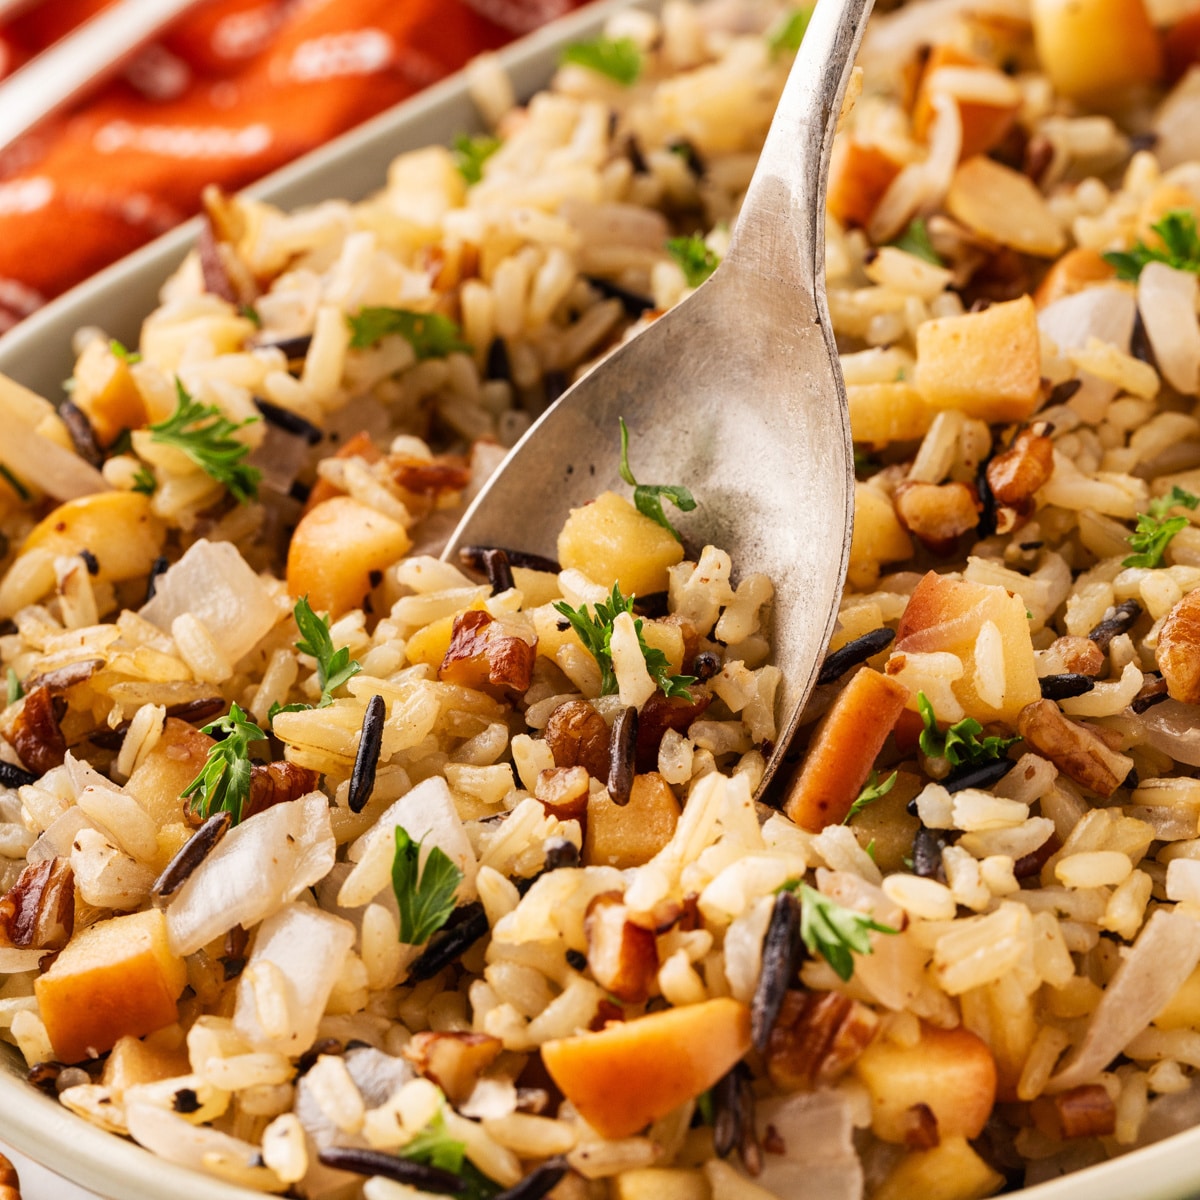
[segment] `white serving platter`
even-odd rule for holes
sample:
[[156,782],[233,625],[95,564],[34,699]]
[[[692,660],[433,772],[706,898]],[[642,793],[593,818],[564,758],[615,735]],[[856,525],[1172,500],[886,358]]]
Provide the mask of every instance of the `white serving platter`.
[[[129,1141],[102,1131],[26,1083],[24,1062],[14,1048],[0,1042],[0,1151],[6,1142],[59,1175],[111,1200],[245,1200],[262,1195],[168,1163]],[[47,397],[58,397],[74,366],[71,337],[81,326],[98,325],[127,344],[136,344],[142,319],[156,306],[159,289],[195,242],[200,226],[195,218],[110,267],[43,308],[0,339],[0,371]],[[461,73],[438,84],[247,189],[250,194],[290,209],[337,197],[358,199],[382,187],[389,161],[400,152],[436,143],[448,144],[455,134],[480,128]],[[1014,1194],[1024,1200],[1187,1200],[1200,1196],[1200,1131],[1198,1127],[1108,1162]],[[558,20],[498,53],[520,97],[530,95],[549,80],[563,45],[594,36],[610,13],[629,5],[631,0],[599,0],[579,12]],[[54,1200],[62,1193],[45,1192],[45,1200]],[[652,0],[637,0],[645,7],[656,7]]]

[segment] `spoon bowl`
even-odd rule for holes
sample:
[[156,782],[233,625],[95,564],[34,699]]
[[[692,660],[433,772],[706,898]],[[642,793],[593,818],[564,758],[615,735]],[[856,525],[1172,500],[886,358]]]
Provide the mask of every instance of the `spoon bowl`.
[[466,545],[510,546],[552,556],[566,514],[608,488],[627,494],[620,477],[619,417],[630,427],[632,469],[640,482],[686,485],[699,503],[694,513],[670,515],[689,546],[715,545],[731,552],[737,570],[768,575],[775,586],[771,640],[774,660],[783,673],[776,707],[781,716],[762,786],[777,769],[811,688],[834,623],[848,563],[853,505],[853,456],[843,380],[826,304],[824,282],[824,204],[830,152],[845,89],[872,0],[820,0],[791,71],[723,262],[706,283],[583,376],[532,426],[468,509],[442,555],[452,561]]

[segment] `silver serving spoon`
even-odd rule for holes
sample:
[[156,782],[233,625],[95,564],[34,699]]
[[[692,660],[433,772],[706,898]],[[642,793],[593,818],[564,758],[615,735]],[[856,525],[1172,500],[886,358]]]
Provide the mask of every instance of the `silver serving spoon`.
[[629,494],[619,475],[619,417],[631,430],[631,465],[639,482],[683,484],[692,490],[700,507],[676,523],[691,545],[712,544],[730,551],[736,572],[768,574],[775,586],[771,648],[784,677],[778,702],[780,732],[766,767],[765,787],[795,729],[834,624],[849,556],[853,502],[853,456],[843,380],[827,309],[824,282],[825,197],[831,146],[848,79],[872,0],[819,0],[789,76],[722,264],[702,287],[579,380],[532,426],[468,509],[442,555],[452,562],[463,545],[509,546],[553,556],[558,532],[570,508],[584,504],[606,488]]

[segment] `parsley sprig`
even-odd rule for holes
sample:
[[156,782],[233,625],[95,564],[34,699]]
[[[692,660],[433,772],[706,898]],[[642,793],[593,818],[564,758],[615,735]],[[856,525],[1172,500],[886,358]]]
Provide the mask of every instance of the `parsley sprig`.
[[244,805],[249,795],[253,765],[248,754],[249,743],[266,739],[266,733],[234,702],[228,714],[203,727],[201,732],[214,736],[225,736],[210,749],[205,766],[181,794],[181,798],[188,799],[191,810],[205,819],[221,810],[230,811],[233,825],[241,822]]
[[306,595],[296,602],[292,612],[302,639],[294,643],[297,650],[316,659],[318,683],[322,692],[316,706],[300,703],[285,705],[273,704],[267,719],[271,723],[279,713],[303,711],[312,707],[321,708],[329,706],[333,701],[333,693],[361,670],[361,665],[350,657],[349,647],[335,648],[330,633],[330,621],[328,616],[319,616],[314,612]]
[[484,134],[472,136],[461,133],[453,139],[452,148],[457,169],[469,186],[481,182],[483,163],[500,148],[501,140],[491,135]]
[[180,381],[176,378],[177,409],[166,421],[148,426],[152,441],[174,447],[182,452],[214,480],[223,484],[241,504],[256,497],[261,471],[243,461],[250,454],[250,447],[234,436],[238,430],[259,420],[258,416],[249,416],[239,423],[232,422],[215,406],[198,403],[190,395]]
[[893,789],[898,777],[898,771],[893,771],[891,775],[881,783],[878,782],[878,773],[872,769],[868,781],[852,804],[842,824],[847,824],[864,809],[883,797]]
[[796,893],[801,903],[800,934],[809,952],[824,958],[843,981],[849,981],[854,969],[852,953],[871,954],[872,948],[869,935],[873,931],[889,934],[899,933],[897,929],[877,922],[870,916],[842,905],[798,879],[791,879],[780,888]]
[[799,49],[813,14],[813,7],[794,7],[786,11],[767,34],[767,45],[775,53],[786,51],[794,52]]
[[944,262],[934,249],[929,236],[926,224],[923,218],[918,217],[913,219],[905,229],[890,245],[936,266],[945,266]]
[[599,37],[590,41],[570,44],[563,52],[559,61],[563,64],[576,64],[606,76],[625,86],[633,85],[641,73],[643,64],[641,51],[635,41],[628,37],[615,38]]
[[[601,693],[605,695],[618,693],[619,688],[612,660],[611,640],[616,617],[624,612],[632,615],[635,596],[625,598],[615,583],[609,600],[596,603],[590,614],[585,604],[575,610],[564,601],[555,602],[554,607],[573,627],[588,651],[601,669]],[[671,675],[669,661],[662,650],[647,645],[642,634],[643,622],[641,618],[634,618],[634,628],[649,673],[667,697],[690,699],[689,685],[697,681],[695,676]]]
[[1019,736],[1008,738],[997,736],[979,737],[983,726],[973,718],[965,718],[950,726],[943,735],[939,732],[933,706],[923,692],[917,692],[917,703],[924,725],[919,741],[921,751],[929,758],[944,758],[953,766],[999,760],[1010,746],[1021,740]]
[[132,366],[142,361],[142,355],[137,352],[129,350],[123,343],[116,339],[110,339],[109,344],[110,352],[116,357],[124,361],[127,365]]
[[1191,523],[1186,516],[1166,517],[1167,511],[1179,505],[1195,511],[1200,502],[1200,497],[1174,485],[1170,493],[1150,501],[1147,512],[1138,514],[1136,529],[1127,539],[1135,553],[1122,560],[1123,567],[1154,568],[1160,566],[1166,547],[1175,535]]
[[1152,262],[1162,262],[1176,269],[1200,272],[1200,239],[1195,214],[1188,209],[1176,209],[1168,212],[1151,228],[1161,241],[1162,246],[1151,246],[1140,240],[1127,251],[1112,251],[1103,254],[1104,260],[1116,269],[1118,278],[1124,280],[1137,280],[1145,266]]
[[11,666],[7,668],[6,679],[6,707],[14,704],[24,696],[24,691],[16,671]]
[[455,1193],[459,1200],[491,1200],[499,1191],[498,1187],[466,1158],[466,1144],[453,1137],[446,1129],[444,1109],[440,1109],[430,1123],[397,1152],[401,1158],[447,1171],[458,1176],[462,1182],[460,1190]]
[[459,326],[452,320],[440,313],[425,313],[385,306],[370,306],[362,308],[357,314],[348,314],[346,318],[352,333],[350,349],[364,349],[376,346],[385,336],[400,335],[409,342],[418,361],[434,358],[443,358],[454,352],[471,353],[472,347],[461,339]]
[[423,945],[443,926],[455,908],[455,894],[464,874],[438,846],[431,847],[423,866],[419,865],[421,844],[413,841],[405,829],[397,824],[395,828],[396,847],[392,871],[392,882],[400,917],[399,941],[411,945]]
[[638,484],[632,473],[628,459],[629,432],[623,418],[619,417],[621,440],[621,451],[620,472],[622,479],[634,489],[634,504],[638,511],[670,531],[677,541],[683,542],[681,536],[664,513],[662,505],[663,498],[667,499],[682,512],[691,512],[698,506],[689,489],[681,485],[646,485]]
[[696,288],[711,276],[721,261],[719,256],[710,248],[698,233],[686,236],[671,238],[665,244],[667,252],[682,270],[688,287]]
[[147,466],[143,464],[136,471],[134,475],[131,490],[146,495],[153,495],[158,485],[153,471]]

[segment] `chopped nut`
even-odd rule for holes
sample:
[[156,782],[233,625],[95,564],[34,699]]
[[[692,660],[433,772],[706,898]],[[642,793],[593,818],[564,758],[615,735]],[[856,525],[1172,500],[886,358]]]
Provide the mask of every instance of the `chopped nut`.
[[1127,779],[1134,766],[1132,759],[1110,748],[1101,734],[1093,728],[1068,720],[1053,702],[1044,699],[1023,707],[1018,717],[1017,728],[1030,747],[1048,759],[1073,780],[1101,796],[1108,797]]
[[1053,1096],[1040,1096],[1031,1106],[1031,1114],[1035,1124],[1040,1131],[1056,1140],[1083,1137],[1097,1137],[1110,1135],[1114,1132],[1116,1123],[1116,1107],[1107,1090],[1101,1084],[1090,1084],[1077,1087]]
[[972,485],[960,482],[937,484],[913,481],[900,483],[893,496],[895,512],[902,526],[935,554],[947,554],[953,551],[959,536],[977,527],[982,508],[976,490]]
[[52,695],[61,695],[75,685],[85,681],[104,665],[104,659],[91,658],[69,664],[35,676],[26,680],[24,686],[26,691],[32,691],[42,686],[46,687]]
[[1088,637],[1064,636],[1056,639],[1049,648],[1048,654],[1052,655],[1057,654],[1063,662],[1067,672],[1094,677],[1102,671],[1106,661],[1104,651]]
[[[593,778],[606,780],[609,766],[609,729],[604,719],[590,703],[584,700],[573,700],[560,705],[551,713],[544,734],[545,740],[553,755],[557,767],[583,766]],[[653,697],[647,702],[646,709],[653,702]]]
[[880,1020],[869,1006],[840,994],[789,990],[767,1044],[766,1065],[771,1081],[781,1090],[792,1091],[830,1084],[850,1068],[875,1035]]
[[711,703],[712,697],[707,688],[694,685],[689,688],[692,697],[690,701],[680,697],[668,697],[660,691],[653,693],[639,711],[636,753],[636,768],[640,773],[657,769],[659,748],[668,728],[683,733],[702,715]]
[[16,882],[0,900],[0,940],[6,939],[12,946],[35,949],[60,950],[66,946],[74,930],[75,910],[74,873],[67,858],[55,857],[32,864],[24,868]]
[[589,773],[583,766],[568,767],[557,767],[541,771],[535,784],[534,795],[543,806],[548,814],[556,817],[560,820],[583,819],[587,811],[589,791]]
[[20,1182],[15,1168],[9,1159],[0,1153],[0,1200],[21,1200]]
[[279,761],[264,765],[255,764],[252,768],[249,796],[243,811],[243,819],[278,804],[294,800],[315,790],[319,783],[319,773],[287,761]]
[[1156,659],[1171,698],[1186,704],[1200,703],[1200,589],[1190,592],[1174,605],[1165,618],[1159,633]]
[[506,635],[502,623],[495,621],[486,611],[471,609],[455,618],[451,642],[439,670],[439,678],[445,682],[473,688],[480,688],[488,685],[510,689],[521,694],[529,687],[536,654],[536,641],[532,643],[519,636]]
[[436,496],[440,493],[460,492],[470,484],[470,468],[458,459],[439,459],[428,461],[400,455],[389,455],[387,461],[393,482],[406,491],[420,495]]
[[904,1144],[914,1150],[928,1150],[938,1146],[940,1139],[937,1118],[932,1109],[926,1103],[916,1103],[909,1108],[906,1114],[906,1127],[904,1137]]
[[651,931],[633,923],[619,893],[611,892],[596,896],[589,904],[585,919],[585,928],[588,944],[588,965],[596,981],[616,998],[630,1004],[640,1004],[646,1000],[659,966],[655,936]]
[[453,1104],[462,1104],[471,1095],[481,1075],[495,1060],[503,1048],[503,1043],[492,1035],[464,1032],[420,1032],[415,1034],[402,1053],[421,1074],[440,1087]]
[[1053,471],[1053,444],[1047,433],[1050,427],[1043,421],[1020,432],[1009,449],[993,458],[986,468],[987,483],[997,503],[999,532],[1009,532],[1025,522],[1035,509],[1034,494],[1047,482]]
[[13,747],[27,769],[41,775],[64,762],[67,745],[58,723],[51,690],[43,685],[29,691],[19,705],[12,708],[13,715],[6,720],[3,734]]

